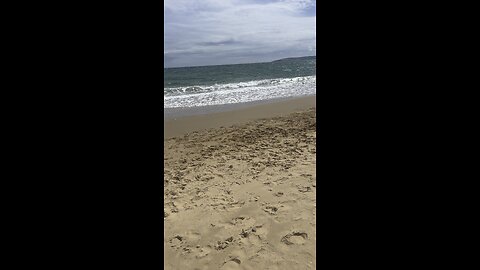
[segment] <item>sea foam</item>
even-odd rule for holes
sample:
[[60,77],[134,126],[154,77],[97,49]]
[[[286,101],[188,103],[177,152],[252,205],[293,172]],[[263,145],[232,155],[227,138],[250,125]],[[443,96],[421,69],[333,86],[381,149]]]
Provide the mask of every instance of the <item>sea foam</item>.
[[229,104],[266,100],[270,99],[312,95],[316,94],[316,76],[303,76],[305,77],[284,78],[260,80],[236,83],[218,84],[210,86],[196,86],[169,88],[164,88],[164,108],[171,108],[192,107]]

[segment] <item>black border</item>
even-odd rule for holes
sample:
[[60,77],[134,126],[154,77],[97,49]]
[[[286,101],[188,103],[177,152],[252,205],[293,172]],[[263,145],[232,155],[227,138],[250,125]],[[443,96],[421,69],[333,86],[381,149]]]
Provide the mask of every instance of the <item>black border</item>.
[[[4,51],[5,75],[5,115],[4,128],[7,162],[4,192],[12,197],[6,200],[5,225],[9,225],[5,242],[16,265],[46,266],[50,268],[93,267],[143,269],[158,269],[162,264],[162,198],[161,194],[162,134],[161,95],[158,88],[162,80],[163,17],[161,2],[140,3],[116,1],[72,3],[25,3],[3,9],[13,16],[7,20],[4,44],[10,46]],[[432,191],[434,187],[451,187],[438,184],[452,164],[445,164],[444,144],[462,142],[445,134],[457,128],[440,120],[449,118],[443,110],[454,111],[454,104],[448,100],[433,102],[431,97],[447,86],[450,94],[454,90],[455,69],[464,65],[447,61],[448,57],[468,59],[469,55],[458,57],[467,45],[450,45],[449,39],[453,31],[463,30],[466,25],[456,25],[451,9],[459,14],[459,8],[437,4],[369,2],[317,2],[317,76],[318,178],[317,265],[393,265],[410,264],[419,259],[430,262],[459,245],[446,246],[437,236],[449,233],[434,203],[446,205],[443,194],[453,201],[450,190]],[[428,251],[436,252],[437,256],[427,255]]]

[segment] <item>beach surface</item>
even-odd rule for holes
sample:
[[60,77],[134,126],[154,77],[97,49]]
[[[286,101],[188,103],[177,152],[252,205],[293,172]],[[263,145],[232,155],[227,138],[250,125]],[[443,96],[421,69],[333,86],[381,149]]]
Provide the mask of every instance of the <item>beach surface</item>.
[[210,113],[169,118],[165,123],[164,158],[164,265],[166,269],[316,269],[315,247],[316,243],[316,121],[315,96],[310,96]]

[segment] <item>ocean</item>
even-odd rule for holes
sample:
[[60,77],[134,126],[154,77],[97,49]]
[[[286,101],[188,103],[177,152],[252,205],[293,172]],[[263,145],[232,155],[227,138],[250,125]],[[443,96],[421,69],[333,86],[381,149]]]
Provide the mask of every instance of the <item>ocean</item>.
[[216,105],[234,104],[283,98],[312,95],[316,94],[316,56],[307,56],[309,57],[288,58],[266,63],[259,63],[211,66],[173,68],[164,68],[164,108],[183,108]]

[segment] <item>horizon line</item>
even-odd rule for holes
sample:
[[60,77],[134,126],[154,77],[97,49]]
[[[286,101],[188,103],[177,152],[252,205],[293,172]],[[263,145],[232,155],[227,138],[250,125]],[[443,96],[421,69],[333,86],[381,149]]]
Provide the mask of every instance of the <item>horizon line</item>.
[[164,67],[164,69],[183,68],[191,68],[200,67],[215,66],[219,66],[238,65],[254,64],[263,63],[269,63],[281,60],[297,58],[312,57],[316,57],[316,55],[306,55],[308,56],[289,57],[282,58],[270,61],[264,62],[253,62],[245,63],[227,64],[218,64],[208,65],[190,66],[184,66],[168,67]]

